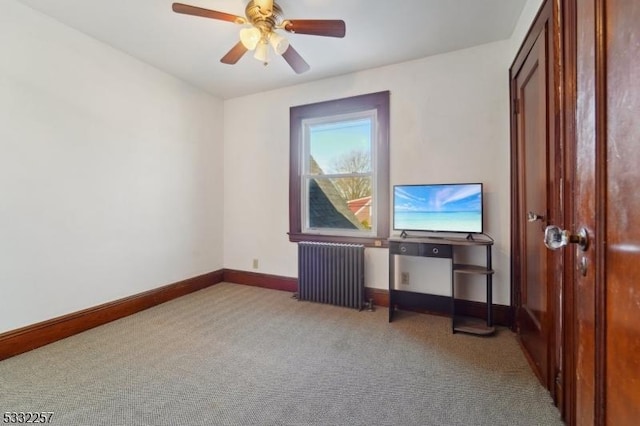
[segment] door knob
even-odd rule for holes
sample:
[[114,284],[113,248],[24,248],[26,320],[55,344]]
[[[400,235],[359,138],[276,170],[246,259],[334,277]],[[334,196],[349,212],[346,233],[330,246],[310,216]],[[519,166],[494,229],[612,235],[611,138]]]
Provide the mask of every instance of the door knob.
[[544,216],[540,215],[537,214],[532,211],[529,211],[527,215],[527,218],[528,222],[534,222],[538,220],[542,221],[544,220]]
[[546,247],[553,250],[563,247],[570,243],[574,243],[579,245],[582,251],[586,251],[588,249],[589,241],[587,230],[585,228],[581,228],[578,233],[574,235],[570,234],[568,230],[563,230],[556,226],[551,225],[546,227],[544,237],[544,242]]

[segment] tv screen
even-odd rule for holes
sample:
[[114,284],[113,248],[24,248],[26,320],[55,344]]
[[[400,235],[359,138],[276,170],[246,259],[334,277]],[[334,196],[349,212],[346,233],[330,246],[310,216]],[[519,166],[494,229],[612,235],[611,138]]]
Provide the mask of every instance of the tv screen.
[[483,216],[482,183],[463,183],[460,184],[395,185],[393,193],[393,230],[417,231],[483,233]]

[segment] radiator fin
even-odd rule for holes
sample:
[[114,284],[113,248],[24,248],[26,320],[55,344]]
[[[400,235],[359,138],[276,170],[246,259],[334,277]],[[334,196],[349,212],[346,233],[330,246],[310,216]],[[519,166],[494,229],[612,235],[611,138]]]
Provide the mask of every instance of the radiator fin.
[[353,244],[341,244],[306,242],[299,242],[298,247],[298,299],[303,300],[361,309],[364,301],[364,246]]

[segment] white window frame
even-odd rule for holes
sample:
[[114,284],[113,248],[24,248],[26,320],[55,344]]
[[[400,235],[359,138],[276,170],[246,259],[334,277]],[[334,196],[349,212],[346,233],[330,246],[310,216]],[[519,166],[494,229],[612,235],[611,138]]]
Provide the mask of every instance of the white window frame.
[[[302,232],[306,233],[324,235],[337,235],[371,237],[377,236],[378,195],[377,162],[377,136],[378,132],[377,111],[375,109],[357,112],[302,120],[303,135],[300,163],[302,167],[300,179],[301,199]],[[311,179],[319,178],[323,179],[357,177],[371,177],[371,192],[372,196],[371,215],[371,229],[365,230],[338,228],[313,228],[309,226],[309,184]],[[317,175],[310,173],[310,162],[311,128],[316,125],[328,124],[353,121],[364,119],[370,120],[371,126],[369,137],[369,148],[371,165],[369,173],[340,173]]]

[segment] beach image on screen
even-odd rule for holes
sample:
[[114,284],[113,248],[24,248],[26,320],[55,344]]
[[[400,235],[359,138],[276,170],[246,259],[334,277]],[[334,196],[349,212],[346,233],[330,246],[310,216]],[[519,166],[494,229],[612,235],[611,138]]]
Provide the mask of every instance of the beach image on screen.
[[444,185],[399,185],[394,187],[394,230],[416,230],[462,232],[482,232],[482,184],[446,184]]

